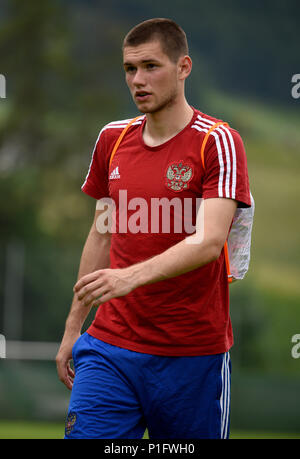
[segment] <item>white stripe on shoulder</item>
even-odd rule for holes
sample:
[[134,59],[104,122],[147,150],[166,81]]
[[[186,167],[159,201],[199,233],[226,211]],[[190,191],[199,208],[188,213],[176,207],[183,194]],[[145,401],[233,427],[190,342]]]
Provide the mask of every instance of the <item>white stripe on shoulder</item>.
[[126,120],[113,121],[107,124],[110,125],[125,124],[129,123],[132,120],[130,119],[124,119]]
[[[93,149],[92,156],[87,174],[84,182],[81,188],[83,188],[85,185],[89,176],[94,158],[95,153],[98,141],[99,141],[102,134],[105,130],[110,129],[123,129],[135,118],[131,118],[131,119],[122,120],[118,121],[114,121],[109,123],[102,128],[98,136]],[[141,115],[141,117],[136,120],[132,125],[138,125],[142,124],[145,115]]]
[[226,127],[222,128],[225,130],[228,136],[230,142],[232,157],[232,187],[231,194],[232,199],[235,199],[236,189],[237,169],[236,171],[237,166],[236,161],[236,152],[234,140],[232,134],[228,128]]
[[[219,172],[218,191],[218,195],[219,197],[223,197],[223,188],[224,168],[223,153],[221,144],[220,143],[219,135],[214,131],[212,131],[210,135],[212,135],[215,139],[216,146],[217,148],[219,165],[220,169]],[[201,132],[201,131],[207,133],[211,125],[207,126],[205,123],[196,121],[197,125],[195,124],[191,126],[193,128]],[[201,124],[201,126],[205,126],[205,129],[204,127],[200,127],[199,124]],[[214,124],[213,122],[212,125]]]
[[84,182],[80,189],[82,189],[85,185],[89,176],[91,169],[94,158],[95,153],[97,145],[98,142],[101,136],[101,135],[105,129],[104,127],[100,132],[98,136],[93,149],[91,161],[90,162],[88,171]]
[[[225,126],[219,126],[209,134],[214,136],[218,153],[218,158],[220,167],[218,189],[218,193],[220,197],[223,197],[223,185],[225,168],[226,166],[225,187],[225,197],[235,199],[236,189],[236,152],[233,138],[229,129]],[[210,128],[215,124],[214,122],[205,118],[200,115],[198,115],[197,119],[191,127],[199,131],[207,133]],[[223,152],[222,145],[223,145],[225,154],[226,162],[223,161]],[[226,136],[226,132],[228,136],[230,145],[229,146]],[[230,178],[232,181],[231,191],[230,189]],[[232,166],[231,163],[230,151],[232,156]],[[223,143],[221,145],[220,139]]]
[[[114,121],[109,123],[103,128],[104,130],[112,128],[124,128],[135,118],[130,118],[132,119],[127,119],[118,121]],[[145,115],[141,115],[133,124],[134,125],[138,125],[142,123],[144,118],[145,118]]]
[[223,130],[219,127],[215,130],[221,133],[223,144],[225,149],[226,163],[226,170],[225,189],[225,196],[226,198],[230,198],[230,193],[229,188],[231,172],[231,165],[230,154],[226,137],[226,135]]
[[209,124],[211,126],[215,124],[215,122],[213,122],[213,121],[203,117],[200,115],[198,115],[197,119],[206,123],[207,124]]

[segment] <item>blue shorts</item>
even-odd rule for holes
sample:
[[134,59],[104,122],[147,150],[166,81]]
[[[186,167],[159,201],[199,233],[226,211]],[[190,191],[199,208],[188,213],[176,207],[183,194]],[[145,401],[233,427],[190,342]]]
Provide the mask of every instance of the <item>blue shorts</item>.
[[141,439],[147,427],[150,439],[216,439],[229,437],[230,387],[231,367],[229,353],[205,356],[181,357],[166,357],[135,352],[107,344],[85,333],[76,342],[73,349],[75,376],[66,423],[65,438],[98,439]]

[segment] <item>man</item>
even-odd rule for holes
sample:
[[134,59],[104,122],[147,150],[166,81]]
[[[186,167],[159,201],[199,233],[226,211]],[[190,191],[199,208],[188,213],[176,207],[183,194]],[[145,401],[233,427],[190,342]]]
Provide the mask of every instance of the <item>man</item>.
[[[237,207],[250,207],[250,198],[246,157],[239,133],[228,127],[220,127],[210,136],[205,149],[205,166],[200,161],[200,149],[206,133],[217,120],[191,107],[185,99],[185,82],[192,69],[185,32],[175,23],[167,19],[152,19],[139,24],[128,33],[123,42],[123,61],[127,84],[141,116],[129,127],[112,159],[112,149],[129,120],[109,123],[101,131],[96,143],[87,177],[82,187],[83,191],[97,200],[95,217],[82,254],[77,283],[74,288],[74,298],[57,359],[58,376],[72,392],[66,426],[66,438],[141,438],[147,427],[150,438],[229,438],[230,378],[229,350],[233,343],[232,331],[229,313],[228,282],[223,248]],[[163,214],[152,215],[154,199],[163,199],[169,204],[193,202],[189,217],[195,225],[194,213],[198,197],[205,204],[201,219],[203,234],[199,239],[199,232],[178,231],[175,227],[178,220],[186,218],[183,208],[168,205],[170,224],[165,230]],[[106,210],[99,203],[108,196],[113,203],[115,231],[101,231]],[[93,305],[99,305],[94,322],[81,337],[82,325]],[[73,356],[75,374],[69,365]],[[137,202],[141,209],[136,217]]]

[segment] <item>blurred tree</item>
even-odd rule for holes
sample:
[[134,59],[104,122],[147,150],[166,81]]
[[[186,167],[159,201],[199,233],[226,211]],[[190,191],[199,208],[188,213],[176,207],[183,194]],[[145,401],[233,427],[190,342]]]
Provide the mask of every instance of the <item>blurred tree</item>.
[[10,167],[17,167],[29,161],[40,162],[44,150],[46,113],[49,108],[53,103],[53,95],[52,78],[53,74],[64,75],[68,70],[69,61],[66,44],[66,30],[63,9],[59,2],[47,0],[40,2],[29,0],[25,2],[18,0],[7,1],[6,20],[0,31],[0,42],[1,64],[8,80],[10,111],[0,135],[0,143],[5,145],[11,158]]

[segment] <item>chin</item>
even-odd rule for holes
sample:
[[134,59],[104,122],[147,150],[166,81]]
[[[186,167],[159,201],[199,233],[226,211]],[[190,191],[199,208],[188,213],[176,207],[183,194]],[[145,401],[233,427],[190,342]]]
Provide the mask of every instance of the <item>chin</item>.
[[[153,106],[151,109],[151,106],[147,106],[147,105],[142,103],[140,104],[136,104],[137,107],[140,112],[145,114],[147,113],[151,113],[153,110]],[[155,112],[155,107],[154,110]]]
[[161,106],[141,106],[143,105],[139,106],[137,105],[138,110],[142,113],[145,114],[154,114],[161,111],[164,108]]
[[137,105],[137,108],[139,111],[140,112],[143,114],[145,114],[149,113],[149,110],[148,110],[144,108],[142,108]]

